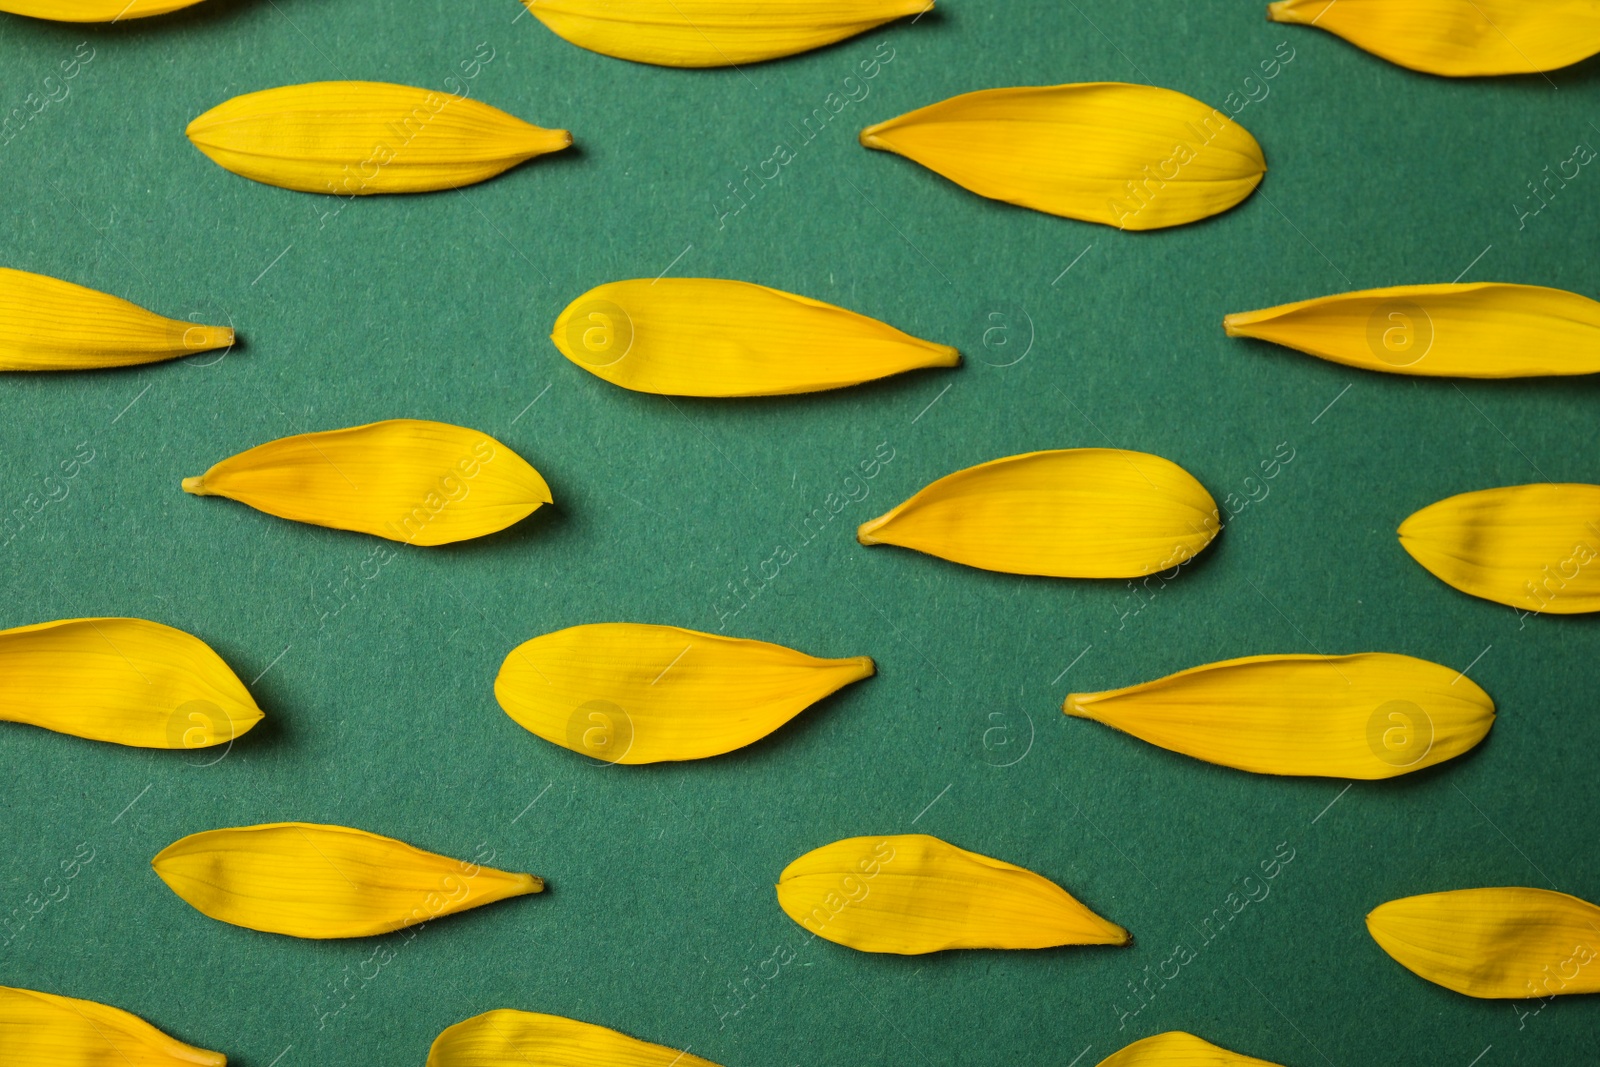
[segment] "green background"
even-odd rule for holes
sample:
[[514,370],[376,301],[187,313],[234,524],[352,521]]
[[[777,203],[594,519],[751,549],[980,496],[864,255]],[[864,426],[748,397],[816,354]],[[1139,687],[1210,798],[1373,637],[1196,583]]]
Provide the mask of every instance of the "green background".
[[[1550,886],[1600,901],[1593,701],[1600,632],[1591,618],[1520,618],[1430,578],[1398,548],[1393,529],[1411,511],[1455,492],[1536,481],[1596,481],[1594,381],[1449,382],[1360,372],[1223,336],[1225,313],[1362,287],[1469,279],[1554,285],[1591,295],[1599,176],[1585,169],[1539,214],[1520,221],[1526,183],[1599,138],[1595,63],[1545,77],[1452,81],[1402,71],[1315,29],[1270,25],[1255,1],[963,0],[804,57],[730,71],[665,70],[608,59],[565,44],[512,1],[219,0],[111,28],[0,21],[5,108],[21,107],[82,41],[94,50],[69,95],[1,147],[0,261],[121,295],[172,316],[236,324],[245,343],[217,355],[113,372],[0,380],[4,626],[91,615],[153,618],[202,636],[252,687],[268,721],[221,752],[141,752],[16,726],[1,730],[0,914],[29,917],[0,953],[0,983],[115,1003],[244,1067],[420,1063],[444,1026],[497,1006],[572,1015],[738,1067],[758,1064],[1092,1064],[1131,1040],[1174,1027],[1282,1064],[1594,1062],[1600,1001],[1478,1002],[1432,986],[1392,963],[1365,934],[1362,917],[1388,899],[1463,886]],[[1219,104],[1287,40],[1296,56],[1241,114],[1272,168],[1240,208],[1201,225],[1136,235],[984,202],[911,163],[860,148],[863,126],[973,88],[1096,80],[1149,81]],[[1387,649],[1471,670],[1502,716],[1486,743],[1453,764],[1385,783],[1273,779],[1187,760],[1058,712],[1067,692],[1122,686],[1227,656]],[[1183,464],[1223,500],[1285,441],[1295,454],[1208,551],[1149,601],[1118,582],[1045,581],[968,570],[887,546],[865,549],[852,530],[944,473],[1005,454],[1114,443]],[[679,765],[603,767],[521,730],[496,707],[491,679],[509,648],[562,626],[605,620],[660,622],[762,638],[823,655],[872,654],[881,672],[732,756]],[[966,364],[821,396],[713,403],[624,393],[567,362],[547,340],[556,314],[593,284],[672,274],[738,277],[852,308],[962,348]],[[308,80],[377,79],[442,89],[484,41],[494,52],[472,95],[534,122],[572,129],[578,147],[464,191],[352,203],[287,192],[228,175],[188,145],[192,117],[239,93]],[[377,543],[181,493],[179,479],[264,440],[394,417],[437,419],[485,430],[547,477],[558,501],[510,532],[446,549],[403,549],[374,579],[357,576]],[[328,944],[255,933],[209,920],[155,877],[149,859],[188,832],[278,820],[338,822],[549,878],[550,891],[431,924],[405,937]],[[772,882],[794,856],[846,835],[923,831],[1042,872],[1135,933],[1130,947],[878,957],[811,940],[776,908]],[[720,226],[715,203],[882,44],[895,56],[852,104],[751,203]],[[1295,857],[1139,1014],[1129,984],[1152,972],[1282,846]],[[810,545],[799,519],[840,491],[849,470],[885,442],[895,457]],[[730,619],[722,598],[782,543],[797,558]],[[95,857],[31,917],[29,900],[83,843]],[[730,992],[779,950],[796,954],[751,999]],[[85,444],[95,458],[62,483],[59,467]]]

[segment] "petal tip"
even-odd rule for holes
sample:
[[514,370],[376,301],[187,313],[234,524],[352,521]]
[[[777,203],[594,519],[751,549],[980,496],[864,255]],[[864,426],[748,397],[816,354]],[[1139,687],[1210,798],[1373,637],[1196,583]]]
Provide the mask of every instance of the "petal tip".
[[214,495],[204,485],[205,475],[184,478],[181,483],[181,487],[184,492],[199,496]]
[[888,522],[893,513],[889,513],[859,525],[856,535],[858,542],[865,546],[884,543],[872,535]]
[[873,125],[861,131],[858,137],[859,143],[864,147],[881,150],[889,150],[889,144],[881,137],[881,133],[889,123],[885,122]]

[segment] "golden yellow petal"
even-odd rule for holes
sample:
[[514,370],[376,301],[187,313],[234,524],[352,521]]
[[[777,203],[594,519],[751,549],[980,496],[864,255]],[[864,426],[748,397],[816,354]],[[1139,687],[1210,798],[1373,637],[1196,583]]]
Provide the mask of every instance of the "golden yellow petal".
[[627,0],[522,0],[528,10],[557,35],[575,45],[605,55],[650,64],[695,68],[748,64],[803,52],[851,37],[898,18],[932,9],[934,0]]
[[173,1038],[130,1013],[105,1004],[25,989],[0,986],[0,1067],[225,1067],[227,1060],[223,1054],[191,1046]]
[[1404,286],[1358,291],[1225,316],[1226,335],[1256,338],[1284,345],[1331,361],[1370,370],[1414,375],[1489,378],[1600,373],[1600,303],[1568,291],[1500,282]]
[[20,722],[88,739],[144,748],[201,748],[228,743],[250,730],[263,716],[245,686],[214,651],[198,638],[160,623],[130,618],[90,618],[48,622],[0,631],[0,721]]
[[1194,1035],[1180,1031],[1169,1031],[1134,1042],[1101,1061],[1097,1067],[1279,1067],[1273,1063],[1233,1052],[1210,1043]]
[[927,834],[845,838],[796,858],[782,873],[776,886],[780,906],[792,920],[819,937],[863,951],[909,955],[961,948],[1028,949],[1077,944],[1127,944],[1131,938],[1125,929],[1096,915],[1053,882],[1027,869],[964,850]]
[[1145,230],[1184,224],[1226,211],[1247,197],[1263,177],[1267,166],[1257,141],[1229,116],[1184,94],[1153,86],[1105,82],[984,90],[957,96],[871,127],[860,133],[861,144],[903,155],[979,195],[1052,214],[1129,230]]
[[731,397],[803,393],[844,387],[915,369],[958,366],[961,357],[955,348],[920,340],[874,319],[812,299],[748,283],[716,279],[647,279],[606,283],[587,292],[568,305],[556,321],[551,340],[568,359],[601,378],[633,391],[671,395]]
[[510,873],[420,850],[400,841],[348,827],[297,823],[279,823],[195,833],[168,846],[151,861],[155,871],[178,896],[209,917],[241,927],[313,939],[361,937],[385,933],[508,898],[543,891],[541,878],[523,873]]
[[1159,456],[1124,450],[1093,448],[1036,452],[992,461],[940,478],[891,511],[860,526],[857,539],[864,545],[894,544],[983,569],[1022,574],[1083,578],[1136,577],[1176,568],[1203,550],[1220,529],[1216,505],[1203,486],[1182,468]]
[[551,500],[550,490],[539,473],[505,445],[476,430],[435,422],[399,419],[339,430],[309,433],[268,442],[217,463],[203,475],[182,480],[183,490],[198,496],[225,496],[284,519],[372,534],[408,544],[435,546],[487,535],[511,526]]
[[1408,656],[1386,653],[1362,653],[1350,655],[1263,655],[1211,663],[1125,689],[1067,696],[1063,709],[1067,715],[1096,720],[1160,747],[1213,763],[1257,773],[1367,779],[1389,778],[1437,764],[1468,751],[1486,735],[1494,720],[1493,701],[1479,686],[1456,670]]
[[524,728],[550,742],[610,763],[636,764],[704,758],[740,748],[770,734],[816,701],[875,672],[871,658],[821,659],[778,645],[659,625],[628,623],[581,625],[537,637],[515,648],[505,660],[495,681],[495,697],[509,716]]
[[120,298],[45,276],[0,267],[0,371],[50,371],[106,368],[161,361],[233,345],[235,332],[229,327],[206,326],[163,317]]
[[0,0],[0,11],[30,17],[63,22],[85,23],[114,22],[163,14],[197,4],[201,0]]
[[1398,529],[1401,546],[1421,565],[1445,583],[1472,595],[1535,613],[1572,614],[1600,610],[1600,485],[1540,483],[1490,489],[1453,496],[1424,508],[1407,518]]
[[642,1041],[607,1028],[559,1016],[498,1008],[453,1025],[441,1032],[431,1047],[425,1067],[624,1067],[718,1067],[712,1062],[679,1050]]
[[1558,994],[1600,992],[1600,907],[1566,894],[1537,888],[1504,887],[1459,890],[1408,897],[1380,905],[1365,918],[1369,933],[1387,954],[1423,979],[1475,998],[1543,998]]
[[1600,51],[1600,4],[1592,0],[1304,0],[1281,0],[1268,4],[1268,18],[1276,22],[1315,25],[1393,63],[1419,71],[1452,77],[1533,73],[1563,68]]
[[385,83],[347,81],[311,83],[260,91],[233,98],[192,120],[186,131],[192,143],[223,168],[253,180],[293,190],[344,196],[446,190],[483,181],[535,156],[564,149],[572,143],[568,131],[541,128],[465,96]]

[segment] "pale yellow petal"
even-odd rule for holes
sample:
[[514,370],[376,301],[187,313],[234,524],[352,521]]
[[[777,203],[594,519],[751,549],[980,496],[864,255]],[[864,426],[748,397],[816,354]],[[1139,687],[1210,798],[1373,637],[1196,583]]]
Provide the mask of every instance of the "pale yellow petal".
[[1131,938],[1125,929],[1096,915],[1053,882],[1027,869],[964,850],[927,834],[847,838],[800,856],[783,871],[776,886],[780,906],[792,920],[819,937],[863,951],[909,955],[961,948],[1029,949],[1081,944],[1127,945]]
[[844,387],[920,368],[957,366],[961,360],[957,349],[917,339],[877,320],[812,299],[748,283],[716,279],[645,279],[610,283],[594,288],[571,303],[557,319],[551,338],[566,358],[601,378],[634,391],[672,395],[731,397],[802,393]]
[[978,195],[1058,215],[1135,231],[1185,224],[1226,211],[1250,195],[1267,168],[1257,141],[1228,115],[1179,92],[1146,85],[1104,82],[985,90],[957,96],[863,130],[861,144],[906,156]]
[[1207,664],[1128,688],[1067,696],[1063,710],[1069,715],[1096,720],[1155,745],[1205,761],[1257,773],[1365,779],[1385,779],[1444,762],[1469,750],[1485,736],[1495,719],[1492,699],[1476,684],[1457,670],[1408,656],[1386,653],[1364,653],[1349,655],[1264,655]]
[[1315,25],[1395,64],[1429,73],[1453,77],[1533,73],[1558,69],[1600,52],[1600,4],[1594,0],[1281,0],[1268,5],[1268,18],[1276,22]]
[[1210,1043],[1194,1035],[1180,1031],[1169,1031],[1134,1042],[1101,1061],[1097,1067],[1279,1067],[1273,1063],[1233,1052]]
[[163,14],[194,5],[201,0],[0,0],[0,11],[25,16],[63,22],[86,23],[117,22]]
[[510,873],[420,850],[400,841],[348,827],[295,823],[282,823],[198,832],[173,843],[154,858],[152,868],[178,896],[208,917],[246,928],[313,939],[362,937],[384,933],[545,888],[542,879],[525,873]]
[[442,1031],[431,1047],[425,1067],[648,1067],[718,1067],[715,1063],[676,1049],[645,1042],[607,1028],[560,1016],[497,1008],[459,1023]]
[[260,91],[233,98],[191,121],[186,131],[192,143],[219,165],[246,178],[289,189],[343,196],[448,190],[486,180],[530,158],[569,147],[572,138],[566,130],[541,128],[463,95],[384,83],[343,81],[310,83]]
[[227,1056],[180,1042],[129,1012],[101,1003],[19,988],[0,987],[0,1067],[225,1067]]
[[539,473],[505,445],[476,430],[434,422],[399,419],[339,430],[310,433],[268,442],[215,464],[204,475],[183,479],[182,489],[197,496],[225,496],[284,519],[367,533],[419,546],[435,546],[487,535],[511,526],[551,500],[550,490]]
[[1225,316],[1224,325],[1227,336],[1251,337],[1284,345],[1331,361],[1370,370],[1414,375],[1488,378],[1600,373],[1600,303],[1568,291],[1500,282],[1403,286],[1353,292]]
[[1478,597],[1534,613],[1569,614],[1600,611],[1600,485],[1539,483],[1471,492],[1453,496],[1417,511],[1398,528],[1401,546],[1423,567],[1452,587]]
[[1220,529],[1216,505],[1203,486],[1182,468],[1159,456],[1123,450],[1090,448],[1029,453],[988,462],[939,479],[890,512],[859,527],[861,544],[896,544],[974,567],[1011,573],[1080,578],[1136,577],[1175,569],[1205,548]]
[[1367,931],[1387,954],[1423,979],[1475,998],[1540,999],[1559,994],[1600,993],[1600,907],[1564,893],[1534,888],[1502,887],[1450,891],[1409,897],[1382,904],[1366,916]]
[[159,623],[133,618],[90,618],[48,622],[0,631],[0,720],[28,724],[89,739],[145,748],[204,748],[228,743],[250,730],[263,716],[247,689],[217,654],[199,638]]
[[557,35],[578,46],[605,55],[649,64],[696,68],[749,64],[819,48],[905,16],[932,9],[932,0],[663,0],[525,0],[526,8]]
[[768,735],[818,700],[875,672],[871,658],[821,659],[778,645],[659,625],[628,623],[604,623],[578,626],[537,637],[511,650],[495,681],[495,696],[506,713],[525,729],[553,743],[610,763],[636,764],[704,758],[740,748]]
[[233,345],[235,332],[229,327],[208,326],[165,318],[122,299],[47,276],[0,267],[0,371],[46,371],[98,369],[162,361]]

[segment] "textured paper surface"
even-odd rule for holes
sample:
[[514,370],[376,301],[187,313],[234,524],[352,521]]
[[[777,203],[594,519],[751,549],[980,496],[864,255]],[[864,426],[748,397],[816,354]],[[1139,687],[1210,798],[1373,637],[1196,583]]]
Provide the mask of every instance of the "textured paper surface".
[[[1595,482],[1593,381],[1456,382],[1370,375],[1222,334],[1223,314],[1350,289],[1467,277],[1557,286],[1591,295],[1600,179],[1587,165],[1535,215],[1527,184],[1599,140],[1594,65],[1543,77],[1448,82],[1402,71],[1315,30],[1267,24],[1259,3],[1207,0],[1156,11],[1098,0],[951,0],[937,12],[794,60],[736,70],[670,71],[609,60],[562,43],[511,1],[209,0],[185,13],[101,29],[0,20],[6,110],[53,91],[81,41],[94,57],[0,152],[3,262],[109,291],[165,314],[236,326],[245,343],[226,356],[106,373],[0,379],[1,624],[100,614],[149,617],[200,635],[250,683],[269,719],[227,752],[136,752],[17,727],[0,728],[0,911],[18,932],[0,951],[0,982],[115,1003],[244,1067],[418,1063],[443,1027],[496,1006],[573,1015],[737,1067],[798,1064],[1094,1063],[1130,1040],[1175,1027],[1289,1066],[1400,1061],[1574,1063],[1593,1057],[1600,1002],[1478,1003],[1425,984],[1382,955],[1361,925],[1373,905],[1408,893],[1519,883],[1600,899],[1593,774],[1598,630],[1590,618],[1528,618],[1448,590],[1404,555],[1393,530],[1413,510],[1458,491],[1540,480]],[[1259,191],[1228,215],[1184,229],[1133,235],[982,201],[908,162],[858,147],[859,128],[972,88],[1097,80],[1151,81],[1214,103],[1271,90],[1239,112],[1271,167]],[[1060,699],[1242,654],[1397,651],[1464,668],[1496,698],[1501,720],[1477,753],[1390,783],[1269,779],[1206,766],[1060,714]],[[490,684],[506,651],[537,633],[613,619],[752,635],[824,656],[874,655],[881,670],[742,753],[675,767],[601,767],[522,731],[496,707]],[[853,541],[853,529],[949,471],[1014,452],[1112,444],[1166,455],[1236,507],[1279,447],[1294,454],[1198,560],[1146,601],[1122,583],[1017,579]],[[717,403],[630,394],[582,372],[547,341],[559,309],[596,283],[662,274],[740,278],[842,305],[966,352],[967,364],[828,395]],[[183,138],[186,122],[236,93],[344,76],[446,88],[483,42],[473,97],[575,137],[577,147],[458,193],[339,201],[269,188],[221,171]],[[548,477],[556,502],[503,536],[430,551],[290,523],[178,490],[181,478],[272,437],[404,416],[475,426],[512,447]],[[549,879],[549,891],[371,942],[311,944],[224,926],[188,909],[147,866],[162,846],[200,829],[284,820],[342,823]],[[1135,935],[1133,947],[887,959],[812,940],[779,911],[771,883],[795,856],[847,835],[922,831],[1041,872]],[[759,172],[781,141],[793,158],[737,215],[726,184]],[[894,458],[863,483],[846,479],[880,449]],[[1248,86],[1286,40],[1294,60]]]

